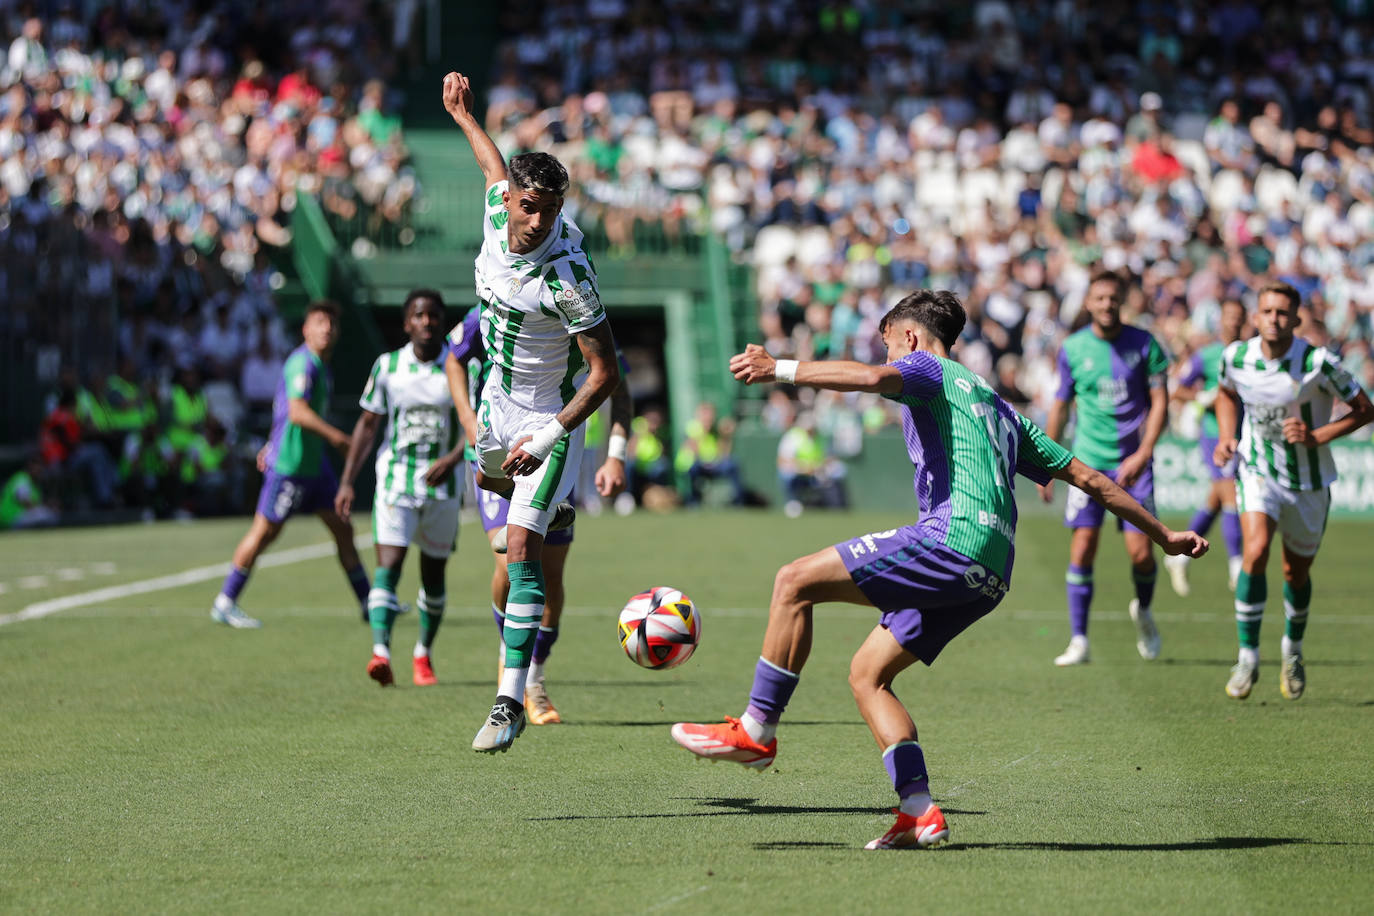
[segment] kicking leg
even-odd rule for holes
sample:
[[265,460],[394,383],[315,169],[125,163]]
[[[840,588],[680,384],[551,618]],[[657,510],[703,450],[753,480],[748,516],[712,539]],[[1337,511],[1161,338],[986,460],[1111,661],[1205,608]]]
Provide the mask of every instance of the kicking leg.
[[831,547],[788,564],[777,572],[769,612],[769,620],[746,711],[740,719],[729,717],[724,725],[675,724],[672,730],[675,741],[694,753],[705,758],[733,760],[760,771],[771,764],[776,753],[775,730],[796,686],[811,647],[813,607],[817,603],[840,601],[870,607],[871,603],[853,581],[837,550]]

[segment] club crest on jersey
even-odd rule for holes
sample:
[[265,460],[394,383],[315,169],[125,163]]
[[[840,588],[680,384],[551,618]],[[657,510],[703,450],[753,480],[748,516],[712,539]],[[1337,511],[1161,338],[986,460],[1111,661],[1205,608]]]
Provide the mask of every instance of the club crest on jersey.
[[555,305],[572,321],[584,320],[595,316],[600,308],[600,304],[589,280],[583,280],[575,286],[565,287],[554,295]]

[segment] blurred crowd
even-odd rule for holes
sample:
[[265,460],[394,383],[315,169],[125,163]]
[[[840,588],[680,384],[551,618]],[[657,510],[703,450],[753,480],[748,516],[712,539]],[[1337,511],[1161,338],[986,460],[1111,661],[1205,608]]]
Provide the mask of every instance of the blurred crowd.
[[298,192],[316,193],[326,209],[343,218],[400,222],[416,189],[389,81],[406,57],[416,3],[380,4],[351,0],[159,3],[0,3],[4,56],[0,63],[0,332],[7,360],[27,359],[57,389],[48,406],[42,459],[52,501],[81,506],[138,505],[156,512],[215,511],[224,499],[205,500],[180,485],[204,478],[203,457],[228,442],[250,457],[272,397],[281,360],[292,345],[276,304]]
[[[979,0],[970,4],[687,0],[528,0],[510,4],[509,18],[524,25],[499,51],[486,123],[504,148],[547,148],[574,165],[572,205],[584,220],[603,222],[616,254],[632,254],[636,224],[719,232],[757,268],[761,337],[776,356],[882,359],[876,321],[905,292],[916,286],[951,288],[967,303],[971,320],[956,355],[1037,420],[1045,418],[1059,341],[1082,320],[1080,303],[1095,265],[1132,278],[1128,318],[1149,328],[1180,361],[1215,336],[1220,301],[1278,277],[1294,284],[1307,300],[1305,335],[1334,344],[1368,387],[1374,380],[1374,21],[1368,4],[1337,2],[1162,2],[1098,5],[1084,0]],[[873,397],[820,395],[798,403],[775,391],[763,405],[763,422],[781,433],[799,411],[841,458],[861,446],[863,434],[892,418]]]

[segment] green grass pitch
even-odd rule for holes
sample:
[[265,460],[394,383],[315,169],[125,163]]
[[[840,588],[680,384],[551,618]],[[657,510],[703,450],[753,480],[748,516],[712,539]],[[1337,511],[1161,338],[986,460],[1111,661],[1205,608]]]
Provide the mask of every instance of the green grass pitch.
[[[476,756],[468,746],[493,697],[497,640],[487,607],[490,561],[479,527],[466,523],[449,574],[449,618],[435,648],[439,687],[413,688],[404,662],[415,636],[414,614],[397,622],[398,689],[380,690],[363,674],[371,642],[332,557],[259,570],[242,602],[266,627],[234,632],[207,619],[216,578],[0,626],[0,912],[490,912],[497,913],[1026,912],[1368,912],[1374,863],[1374,601],[1368,525],[1332,523],[1314,573],[1316,592],[1306,644],[1310,690],[1295,704],[1279,698],[1276,663],[1283,611],[1275,600],[1264,623],[1262,680],[1246,703],[1223,696],[1235,639],[1221,551],[1195,565],[1193,597],[1176,599],[1162,574],[1155,606],[1164,641],[1161,661],[1141,662],[1125,612],[1130,581],[1119,539],[1106,538],[1098,561],[1092,665],[1061,671],[1050,663],[1068,640],[1062,582],[1068,535],[1047,516],[1024,520],[1012,592],[999,609],[953,643],[933,667],[907,671],[896,686],[920,726],[935,795],[952,823],[952,844],[934,851],[869,853],[861,846],[889,826],[892,788],[845,685],[848,659],[876,620],[873,610],[824,605],[817,613],[815,648],[781,730],[777,767],[763,774],[696,761],[669,740],[670,723],[739,714],[747,698],[774,570],[784,561],[855,534],[903,524],[905,516],[809,514],[793,522],[776,515],[711,513],[582,519],[568,574],[569,608],[547,682],[567,724],[527,730],[508,755]],[[0,536],[0,616],[56,596],[144,580],[227,560],[243,520]],[[670,672],[641,671],[621,654],[614,637],[617,610],[637,590],[660,583],[684,589],[703,609],[704,641],[690,662]],[[293,521],[275,552],[324,540],[322,527],[310,519]],[[413,558],[402,583],[402,600],[413,601],[418,580]],[[1280,594],[1276,559],[1269,594]]]

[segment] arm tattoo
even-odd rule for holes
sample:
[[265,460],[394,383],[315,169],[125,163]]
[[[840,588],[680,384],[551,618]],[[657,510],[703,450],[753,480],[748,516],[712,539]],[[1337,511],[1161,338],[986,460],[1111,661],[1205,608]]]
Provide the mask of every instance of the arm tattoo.
[[590,368],[589,373],[572,399],[558,415],[559,422],[568,430],[574,429],[585,421],[611,393],[620,380],[619,366],[616,360],[614,342],[608,322],[604,321],[587,331],[578,334],[576,339],[583,356]]

